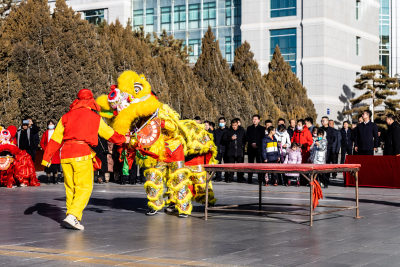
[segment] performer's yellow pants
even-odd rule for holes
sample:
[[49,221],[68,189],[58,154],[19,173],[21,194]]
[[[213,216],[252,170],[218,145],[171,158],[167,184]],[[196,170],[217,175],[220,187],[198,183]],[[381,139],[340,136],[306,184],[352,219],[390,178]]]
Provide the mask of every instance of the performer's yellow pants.
[[92,192],[93,186],[93,166],[92,159],[88,159],[88,160],[65,163],[61,164],[63,170],[64,176],[64,181],[66,192],[66,203],[67,213],[75,216],[80,221],[82,217],[82,213],[88,202],[90,198]]

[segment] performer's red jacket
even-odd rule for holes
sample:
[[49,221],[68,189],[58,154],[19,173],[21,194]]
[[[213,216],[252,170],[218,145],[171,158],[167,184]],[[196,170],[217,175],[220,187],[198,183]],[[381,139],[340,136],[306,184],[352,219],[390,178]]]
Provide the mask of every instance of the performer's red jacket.
[[48,166],[51,161],[54,154],[61,148],[61,163],[66,163],[85,160],[93,158],[95,155],[90,146],[95,147],[98,143],[98,135],[114,143],[121,145],[125,142],[125,137],[122,135],[116,132],[103,121],[99,115],[86,106],[82,105],[71,106],[71,110],[62,117],[58,123],[49,143],[44,153],[42,165]]

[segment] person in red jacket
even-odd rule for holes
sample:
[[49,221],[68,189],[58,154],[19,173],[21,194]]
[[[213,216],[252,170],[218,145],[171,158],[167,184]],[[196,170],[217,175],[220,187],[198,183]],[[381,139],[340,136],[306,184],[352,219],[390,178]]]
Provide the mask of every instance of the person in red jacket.
[[[58,173],[60,169],[60,151],[57,151],[51,160],[51,165],[52,166],[44,168],[47,175],[47,183],[49,183],[51,178],[51,176],[54,184],[58,183]],[[40,143],[41,148],[45,151],[48,144],[55,130],[55,123],[51,120],[49,120],[47,124],[48,129],[47,129],[43,135],[41,140]]]
[[310,156],[310,147],[313,143],[313,139],[311,134],[307,127],[304,124],[304,120],[301,119],[297,121],[297,126],[294,132],[293,136],[291,140],[292,144],[294,142],[300,144],[301,149],[302,153],[302,163],[307,163],[308,160]]
[[67,217],[63,220],[62,225],[67,228],[79,230],[85,229],[80,222],[82,217],[82,213],[90,198],[92,191],[94,178],[93,169],[93,158],[96,156],[90,146],[94,147],[98,145],[98,135],[111,142],[121,145],[129,142],[129,138],[117,133],[103,121],[103,119],[96,112],[100,111],[100,108],[93,98],[93,93],[88,89],[81,89],[78,94],[78,98],[70,105],[70,111],[62,116],[53,133],[44,153],[42,164],[48,168],[54,155],[61,147],[61,164],[64,175],[64,180],[66,191],[66,197]]

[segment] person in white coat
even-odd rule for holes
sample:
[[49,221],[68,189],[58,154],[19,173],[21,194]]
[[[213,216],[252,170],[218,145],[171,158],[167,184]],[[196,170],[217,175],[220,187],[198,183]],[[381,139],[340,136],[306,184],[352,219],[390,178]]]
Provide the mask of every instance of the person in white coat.
[[282,124],[278,126],[278,130],[275,135],[276,140],[277,138],[278,144],[278,148],[280,151],[281,158],[281,162],[284,162],[286,156],[287,150],[287,149],[291,147],[291,143],[290,136],[286,129],[285,125]]

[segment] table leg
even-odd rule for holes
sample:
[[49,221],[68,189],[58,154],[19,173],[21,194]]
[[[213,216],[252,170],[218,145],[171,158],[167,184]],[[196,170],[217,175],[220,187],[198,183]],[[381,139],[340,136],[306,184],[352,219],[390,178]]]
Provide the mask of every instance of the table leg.
[[359,186],[358,188],[359,182],[358,176],[358,172],[359,171],[355,172],[355,180],[356,184],[355,188],[356,200],[356,217],[354,218],[358,219],[362,217],[359,216]]
[[310,216],[309,214],[310,218],[309,217],[310,221],[310,226],[313,226],[313,188],[314,188],[313,184],[315,177],[314,173],[312,173],[310,177]]
[[209,181],[211,180],[212,174],[212,173],[207,172],[206,180],[205,195],[206,193],[205,204],[205,220],[208,220],[208,193]]
[[259,208],[258,208],[261,212],[262,208],[262,180],[259,179]]

